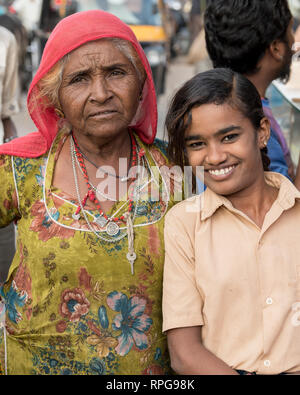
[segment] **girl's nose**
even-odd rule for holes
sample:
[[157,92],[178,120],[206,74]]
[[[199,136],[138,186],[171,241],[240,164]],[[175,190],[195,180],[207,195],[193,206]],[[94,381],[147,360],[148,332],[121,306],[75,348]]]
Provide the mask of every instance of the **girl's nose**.
[[218,165],[226,161],[227,157],[227,155],[225,151],[217,144],[213,144],[208,147],[208,149],[206,157],[206,163],[210,165]]

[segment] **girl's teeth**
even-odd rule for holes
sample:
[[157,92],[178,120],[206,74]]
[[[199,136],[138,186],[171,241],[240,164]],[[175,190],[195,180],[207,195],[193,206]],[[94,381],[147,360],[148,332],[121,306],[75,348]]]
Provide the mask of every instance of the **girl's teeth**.
[[230,167],[225,169],[217,170],[211,170],[209,171],[212,175],[221,176],[219,175],[224,175],[228,174],[231,170],[233,170],[234,167],[232,166]]

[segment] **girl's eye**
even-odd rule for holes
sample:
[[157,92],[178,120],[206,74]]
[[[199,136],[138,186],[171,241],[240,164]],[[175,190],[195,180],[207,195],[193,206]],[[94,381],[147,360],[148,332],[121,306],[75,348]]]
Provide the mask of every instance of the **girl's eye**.
[[238,136],[238,134],[232,134],[225,136],[223,139],[224,142],[232,142],[236,140]]
[[200,141],[196,142],[194,142],[188,145],[188,148],[195,149],[203,148],[205,144],[204,142]]

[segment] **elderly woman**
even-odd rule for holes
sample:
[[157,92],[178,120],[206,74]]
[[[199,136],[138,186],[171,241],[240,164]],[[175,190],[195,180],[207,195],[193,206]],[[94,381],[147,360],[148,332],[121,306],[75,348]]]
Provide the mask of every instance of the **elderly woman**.
[[39,131],[0,146],[0,227],[16,221],[18,225],[17,251],[6,281],[0,289],[0,324],[0,371],[9,374],[161,374],[168,372],[169,366],[165,339],[161,331],[161,290],[163,255],[163,226],[165,213],[174,202],[160,170],[160,166],[169,167],[162,146],[155,138],[157,117],[155,93],[150,68],[143,52],[132,31],[116,17],[101,11],[88,11],[67,17],[58,24],[47,43],[40,67],[31,85],[28,96],[28,109]]

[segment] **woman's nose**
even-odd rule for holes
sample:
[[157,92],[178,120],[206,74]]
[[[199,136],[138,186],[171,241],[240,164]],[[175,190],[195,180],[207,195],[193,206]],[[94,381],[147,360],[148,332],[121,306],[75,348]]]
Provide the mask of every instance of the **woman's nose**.
[[100,103],[106,102],[109,98],[110,99],[113,95],[112,91],[109,88],[108,84],[104,77],[101,77],[97,76],[99,77],[93,79],[91,86],[90,100],[92,101],[96,101]]

